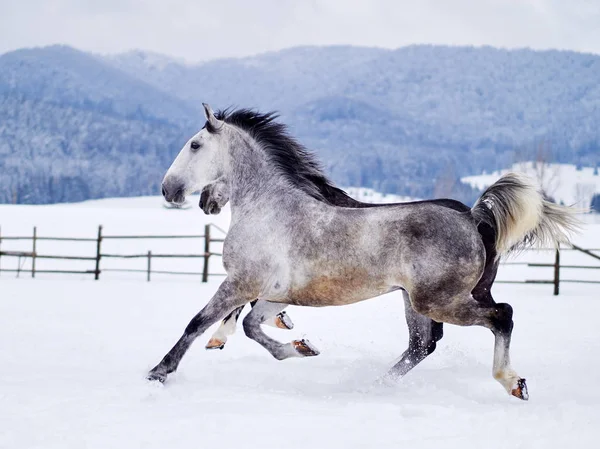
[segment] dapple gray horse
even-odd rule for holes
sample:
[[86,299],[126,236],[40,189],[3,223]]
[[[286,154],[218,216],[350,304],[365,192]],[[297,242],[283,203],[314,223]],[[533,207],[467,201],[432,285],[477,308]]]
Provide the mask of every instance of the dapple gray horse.
[[[274,121],[272,115],[240,110],[216,115],[205,104],[206,126],[188,141],[169,169],[163,182],[163,194],[168,202],[182,203],[187,195],[203,189],[207,184],[223,178],[229,185],[232,222],[223,247],[223,261],[227,276],[207,305],[193,318],[176,344],[148,374],[148,379],[163,382],[174,371],[193,341],[209,327],[236,309],[257,298],[258,302],[244,321],[245,332],[278,359],[313,355],[313,349],[302,340],[283,344],[267,336],[259,325],[289,305],[322,306],[350,304],[401,289],[406,291],[410,307],[421,317],[440,323],[444,322],[463,326],[478,325],[489,328],[495,336],[493,375],[510,394],[522,399],[529,398],[525,382],[510,366],[509,347],[513,324],[511,307],[507,304],[496,304],[489,294],[479,301],[473,294],[484,274],[489,255],[478,227],[483,224],[493,236],[495,259],[523,245],[568,241],[567,232],[577,227],[572,210],[547,202],[528,178],[515,174],[506,175],[487,189],[471,210],[461,211],[428,201],[370,208],[349,208],[330,205],[317,187],[300,174],[318,171],[316,159],[287,134],[284,126]],[[401,376],[406,370],[401,361],[391,369],[390,376]],[[296,152],[286,151],[288,145],[296,145]]]
[[[409,346],[402,357],[404,371],[408,372],[413,366],[435,350],[436,344],[443,336],[443,325],[420,315],[411,308],[407,293],[403,290],[405,305],[405,313],[410,335]],[[319,170],[312,170],[307,166],[307,170],[297,173],[305,178],[305,182],[313,184],[322,196],[324,201],[334,206],[357,208],[380,207],[389,205],[366,203],[355,200],[340,189],[332,186]],[[486,264],[483,275],[473,292],[474,299],[485,300],[495,278],[499,262],[495,256],[493,236],[483,223],[478,228],[482,236],[486,251]],[[228,181],[222,177],[215,181],[210,183],[202,189],[199,206],[207,214],[219,214],[221,210],[228,202],[230,194]],[[223,349],[229,336],[235,333],[236,325],[244,306],[241,306],[225,317],[206,345],[206,350]],[[283,311],[263,323],[281,329],[293,329],[293,323],[286,313]],[[468,212],[471,208],[458,201],[447,199],[439,199],[428,201],[463,212]],[[288,157],[298,157],[294,154],[298,151],[298,145],[286,145],[286,150],[293,154]],[[258,300],[250,302],[253,308]],[[314,355],[318,355],[316,349]]]

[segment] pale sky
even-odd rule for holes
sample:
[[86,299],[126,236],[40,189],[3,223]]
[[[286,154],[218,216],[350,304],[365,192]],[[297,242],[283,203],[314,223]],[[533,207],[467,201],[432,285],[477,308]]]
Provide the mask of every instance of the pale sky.
[[65,44],[84,50],[100,53],[117,53],[135,49],[147,50],[181,58],[191,62],[224,57],[245,56],[300,45],[346,44],[392,48],[419,43],[458,45],[489,45],[506,48],[565,49],[600,54],[600,0],[293,0],[0,0],[0,53],[25,47]]

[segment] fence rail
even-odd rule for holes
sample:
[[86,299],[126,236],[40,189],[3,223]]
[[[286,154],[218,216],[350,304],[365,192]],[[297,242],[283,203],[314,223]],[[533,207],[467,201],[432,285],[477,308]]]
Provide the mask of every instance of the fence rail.
[[[33,234],[29,236],[2,236],[0,227],[0,272],[15,273],[19,274],[29,272],[33,278],[37,273],[52,274],[85,274],[94,275],[94,279],[99,280],[101,272],[137,272],[146,273],[149,282],[152,274],[187,275],[195,275],[201,277],[202,282],[207,282],[209,276],[223,276],[219,273],[210,273],[209,266],[211,256],[221,256],[222,253],[211,251],[211,243],[223,243],[225,238],[211,238],[211,227],[216,228],[220,233],[225,231],[212,224],[205,225],[204,234],[192,235],[104,235],[102,226],[98,226],[97,238],[45,237],[37,236],[37,227],[33,227]],[[161,239],[204,239],[204,252],[197,254],[166,254],[149,252],[141,254],[114,254],[102,252],[102,241],[113,240]],[[80,242],[96,242],[95,254],[91,256],[58,255],[40,254],[37,250],[38,241]],[[152,259],[203,259],[202,272],[165,270],[152,270]],[[91,261],[95,262],[94,269],[85,270],[57,269],[36,269],[36,259]],[[123,268],[101,268],[101,262],[102,258],[123,259],[147,259],[147,266],[146,270]],[[26,241],[31,240],[31,251],[2,250],[2,241]],[[2,257],[14,257],[18,258],[17,268],[1,268]],[[21,268],[21,259],[31,259],[31,270],[26,270]]]
[[[190,276],[199,276],[203,282],[207,282],[210,276],[223,276],[223,273],[210,273],[209,265],[211,256],[223,256],[218,252],[211,251],[211,243],[224,243],[224,237],[214,238],[211,233],[212,228],[225,235],[225,231],[214,224],[207,224],[204,229],[204,234],[176,235],[104,235],[102,226],[98,226],[97,238],[63,237],[42,237],[37,235],[37,228],[34,226],[32,236],[2,236],[0,227],[0,272],[15,273],[30,273],[31,277],[35,277],[36,273],[51,274],[78,274],[93,275],[95,280],[99,280],[102,272],[119,272],[146,273],[146,278],[149,282],[154,274],[160,274]],[[505,262],[501,265],[512,266],[525,266],[535,268],[553,268],[553,279],[499,280],[495,282],[510,284],[552,284],[554,288],[554,295],[559,295],[560,283],[573,283],[600,284],[600,280],[566,279],[561,279],[561,269],[580,269],[589,270],[600,269],[600,265],[560,264],[560,256],[562,252],[574,251],[600,261],[600,255],[593,252],[600,252],[600,248],[583,248],[572,244],[570,248],[563,248],[559,251],[553,248],[546,248],[536,251],[554,251],[554,263],[528,262]],[[102,243],[107,240],[141,240],[143,239],[159,240],[172,239],[204,239],[203,252],[197,254],[189,253],[172,254],[147,252],[143,253],[126,254],[106,253],[102,252]],[[36,246],[39,241],[80,242],[96,242],[94,256],[89,256],[39,254]],[[189,271],[159,270],[152,268],[152,261],[158,259],[202,259],[202,271]],[[94,262],[94,268],[86,270],[59,269],[40,269],[35,266],[38,259],[81,261],[87,261]],[[101,262],[103,258],[108,259],[146,259],[146,269],[118,268],[101,268]],[[30,251],[2,250],[2,241],[28,241],[32,242]],[[17,269],[1,268],[2,257],[9,257],[18,258]],[[21,259],[31,259],[31,270],[26,270],[21,268]]]
[[553,284],[554,288],[553,295],[559,295],[560,283],[573,283],[600,284],[600,280],[588,280],[566,279],[561,279],[561,269],[600,269],[600,265],[596,266],[581,265],[563,264],[560,263],[560,256],[561,252],[570,251],[575,251],[600,260],[600,256],[591,251],[600,251],[598,248],[584,249],[576,245],[571,244],[571,248],[551,249],[545,248],[540,251],[555,251],[555,257],[554,263],[510,262],[504,262],[503,265],[520,265],[535,268],[553,268],[553,279],[549,280],[530,280],[518,281],[498,280],[495,282],[502,283],[547,284]]

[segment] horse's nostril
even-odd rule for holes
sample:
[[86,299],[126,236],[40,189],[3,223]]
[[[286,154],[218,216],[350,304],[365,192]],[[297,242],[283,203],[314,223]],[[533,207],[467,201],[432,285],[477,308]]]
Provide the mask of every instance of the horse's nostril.
[[162,194],[167,202],[179,202],[183,200],[185,192],[185,189],[183,183],[167,182],[161,184],[161,188]]

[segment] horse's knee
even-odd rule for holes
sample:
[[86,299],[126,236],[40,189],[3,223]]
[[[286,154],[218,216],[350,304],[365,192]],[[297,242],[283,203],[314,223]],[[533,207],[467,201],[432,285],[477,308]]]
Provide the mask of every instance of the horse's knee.
[[500,303],[495,305],[491,317],[491,321],[493,328],[493,330],[504,334],[509,334],[512,330],[513,326],[513,322],[512,318],[513,314],[513,309],[509,304],[505,303]]
[[203,325],[204,319],[200,315],[196,315],[189,323],[185,330],[185,334],[190,335],[194,335],[199,332],[199,328]]
[[243,326],[244,332],[246,336],[252,339],[255,334],[256,329],[256,325],[255,321],[252,316],[252,312],[244,318],[243,322]]

